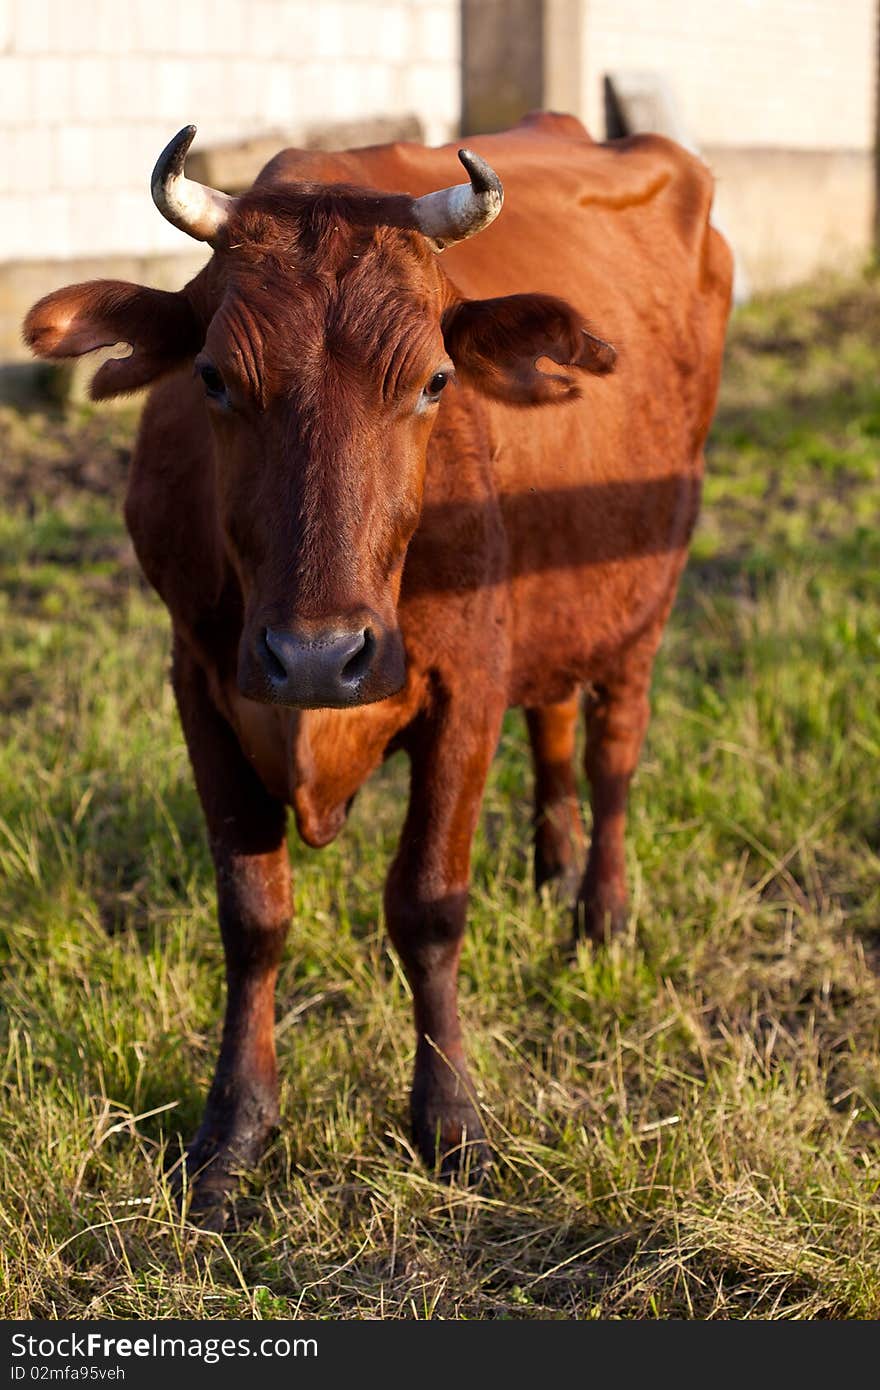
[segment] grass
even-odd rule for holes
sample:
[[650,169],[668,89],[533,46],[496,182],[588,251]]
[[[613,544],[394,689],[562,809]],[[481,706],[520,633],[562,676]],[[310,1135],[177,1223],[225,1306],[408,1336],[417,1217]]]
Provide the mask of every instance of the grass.
[[877,809],[880,546],[877,463],[880,434],[880,286],[871,279],[828,283],[755,303],[736,315],[695,550],[656,670],[653,723],[632,799],[629,844],[634,914],[627,939],[566,961],[567,914],[532,896],[528,847],[530,781],[520,714],[509,714],[476,845],[471,924],[462,970],[462,1007],[497,1163],[493,1186],[481,1194],[439,1187],[412,1158],[405,1130],[412,1045],[409,998],[380,922],[381,885],[399,825],[407,769],[395,759],[364,789],[344,837],[319,855],[292,841],[297,910],[278,997],[283,1129],[239,1204],[238,1228],[224,1237],[192,1231],[172,1209],[161,1179],[163,1153],[195,1128],[218,1042],[222,970],[209,858],[169,686],[166,614],[138,579],[121,526],[119,496],[132,420],[119,412],[60,419],[4,414],[0,703],[6,736],[0,758],[0,1313],[7,1317],[871,1318],[880,1316],[880,838]]

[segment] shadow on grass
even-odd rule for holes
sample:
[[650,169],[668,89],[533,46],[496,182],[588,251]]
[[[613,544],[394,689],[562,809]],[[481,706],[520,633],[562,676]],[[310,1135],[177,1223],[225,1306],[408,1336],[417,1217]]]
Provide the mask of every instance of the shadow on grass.
[[[578,1214],[572,1203],[556,1219],[545,1209],[531,1207],[527,1193],[490,1187],[473,1206],[454,1189],[436,1188],[437,1200],[410,1220],[408,1233],[390,1245],[379,1242],[342,1270],[324,1257],[297,1249],[295,1223],[291,1233],[292,1256],[273,1272],[272,1295],[288,1303],[286,1316],[331,1316],[336,1297],[345,1302],[360,1292],[368,1302],[380,1289],[391,1308],[384,1316],[425,1316],[424,1289],[439,1286],[432,1316],[511,1320],[611,1317],[738,1318],[764,1315],[775,1305],[809,1308],[811,1317],[833,1315],[839,1300],[823,1286],[820,1268],[812,1275],[786,1264],[796,1252],[781,1239],[762,1239],[764,1232],[721,1221],[682,1198],[679,1210],[639,1211],[628,1220],[601,1218],[601,1208],[616,1205],[618,1193],[590,1204],[599,1210]],[[233,1251],[247,1260],[254,1239],[274,1238],[279,1215],[252,1196],[239,1197],[229,1238]],[[355,1228],[363,1219],[364,1192],[356,1177],[349,1183],[332,1182],[329,1199],[336,1204],[340,1229]],[[801,1250],[801,1263],[809,1269],[812,1260]]]

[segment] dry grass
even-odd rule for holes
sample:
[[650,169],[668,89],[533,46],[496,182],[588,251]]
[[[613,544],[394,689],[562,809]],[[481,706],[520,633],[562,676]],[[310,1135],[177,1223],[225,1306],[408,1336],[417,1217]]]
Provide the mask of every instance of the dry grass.
[[406,1093],[413,1045],[407,991],[378,918],[382,879],[400,820],[406,766],[393,761],[361,795],[346,835],[321,856],[293,844],[298,912],[278,996],[283,1129],[238,1207],[238,1228],[221,1238],[182,1225],[162,1186],[162,1156],[195,1127],[217,1045],[222,979],[208,856],[168,683],[166,617],[132,571],[119,520],[118,491],[130,421],[117,415],[68,421],[5,416],[1,704],[9,739],[0,757],[0,890],[3,972],[0,1048],[0,1312],[7,1317],[846,1317],[880,1316],[880,1075],[877,776],[880,555],[876,456],[880,424],[880,290],[868,281],[819,287],[754,306],[737,317],[695,553],[656,673],[654,723],[633,798],[630,852],[635,907],[630,935],[607,952],[565,960],[566,914],[532,896],[528,856],[529,776],[519,714],[510,714],[476,846],[472,922],[463,970],[463,1011],[497,1162],[492,1186],[479,1194],[440,1187],[413,1160],[406,1135]]

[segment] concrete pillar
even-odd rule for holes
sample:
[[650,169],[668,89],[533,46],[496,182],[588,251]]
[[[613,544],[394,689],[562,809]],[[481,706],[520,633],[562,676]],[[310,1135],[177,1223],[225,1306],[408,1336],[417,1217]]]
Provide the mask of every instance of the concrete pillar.
[[509,127],[526,112],[544,106],[544,0],[462,0],[462,129],[464,133],[491,132]]
[[529,110],[544,108],[580,114],[584,108],[584,35],[587,0],[462,0],[462,130],[466,133],[488,132],[508,127]]

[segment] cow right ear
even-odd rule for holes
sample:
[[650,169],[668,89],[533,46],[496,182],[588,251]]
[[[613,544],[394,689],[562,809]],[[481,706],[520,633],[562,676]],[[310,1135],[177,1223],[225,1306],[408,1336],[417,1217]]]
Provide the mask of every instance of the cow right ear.
[[111,280],[99,280],[70,286],[47,295],[32,307],[24,320],[23,331],[25,340],[36,356],[53,359],[75,357],[122,342],[131,345],[131,355],[106,361],[97,372],[89,388],[92,399],[99,400],[136,391],[195,355],[201,346],[202,331],[189,301],[184,295]]
[[[540,293],[526,293],[491,299],[457,301],[446,310],[441,321],[444,341],[460,380],[487,395],[510,404],[535,405],[574,399],[580,395],[580,384],[572,369],[602,376],[615,370],[616,348],[595,334],[579,312],[566,301]],[[538,364],[543,357],[565,369],[557,372],[541,371]]]

